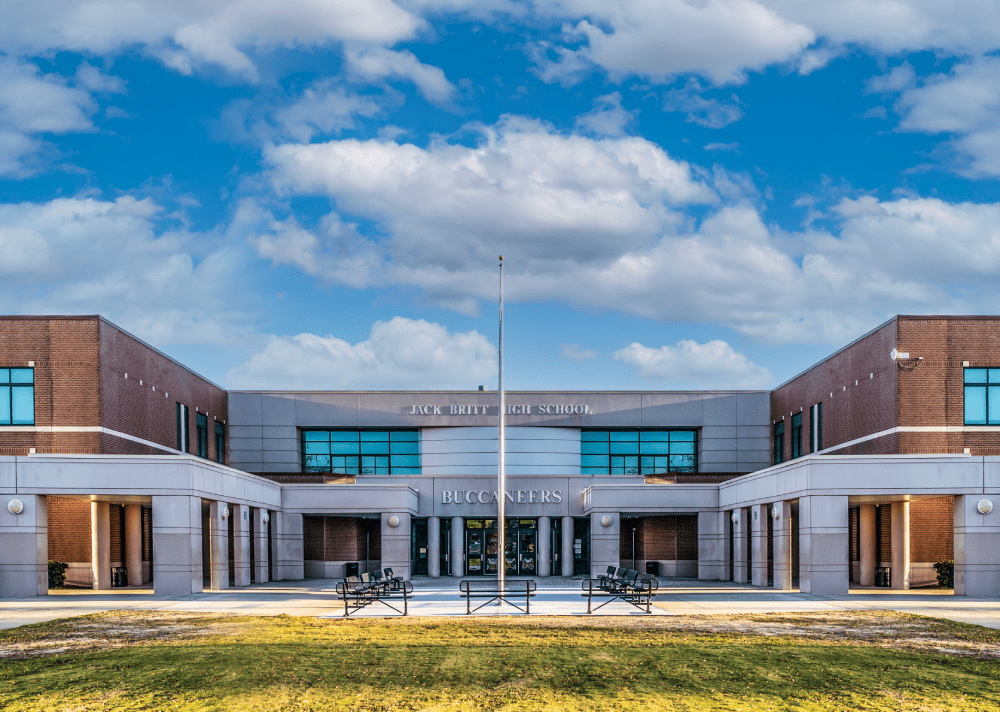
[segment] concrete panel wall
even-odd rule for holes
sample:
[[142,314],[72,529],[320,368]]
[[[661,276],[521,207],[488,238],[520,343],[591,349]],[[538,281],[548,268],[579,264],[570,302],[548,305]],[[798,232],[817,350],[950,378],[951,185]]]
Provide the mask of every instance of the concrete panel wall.
[[152,499],[153,577],[155,594],[183,594],[201,593],[203,589],[202,551],[202,502],[200,497],[190,496],[170,496],[156,495]]
[[[48,591],[48,579],[47,502],[45,496],[27,495],[0,495],[0,574],[0,597],[24,597],[46,595]],[[8,509],[9,502],[15,498],[22,503],[23,509],[19,514],[13,514]]]

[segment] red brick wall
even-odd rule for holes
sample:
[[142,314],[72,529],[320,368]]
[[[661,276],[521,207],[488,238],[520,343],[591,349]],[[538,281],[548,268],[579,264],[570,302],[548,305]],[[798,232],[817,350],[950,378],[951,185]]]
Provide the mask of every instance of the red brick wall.
[[48,559],[55,561],[81,563],[91,563],[91,505],[87,501],[48,497]]
[[910,562],[935,563],[954,559],[954,534],[953,501],[951,497],[930,499],[910,502]]
[[307,516],[303,518],[304,532],[304,559],[312,561],[364,561],[366,557],[366,531],[369,535],[370,557],[374,561],[381,559],[380,544],[381,524],[379,520],[367,520],[351,517],[313,517]]
[[[773,422],[785,420],[785,461],[791,458],[791,415],[803,412],[802,453],[809,453],[810,406],[822,402],[822,445],[824,449],[897,426],[897,368],[888,356],[896,344],[896,319],[853,343],[774,392],[771,399],[771,417]],[[837,451],[837,454],[885,454],[895,452],[896,443],[893,438],[880,438]]]
[[636,560],[683,560],[692,561],[698,559],[698,546],[697,515],[673,515],[669,516],[647,517],[635,520],[623,519],[620,537],[620,559],[629,561],[632,557],[631,530],[634,522],[638,522],[636,534]]

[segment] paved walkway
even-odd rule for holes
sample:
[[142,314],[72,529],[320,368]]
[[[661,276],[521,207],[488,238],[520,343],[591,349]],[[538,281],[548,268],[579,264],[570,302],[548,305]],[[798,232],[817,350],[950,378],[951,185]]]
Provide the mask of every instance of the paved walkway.
[[[884,609],[948,619],[1000,629],[1000,598],[976,599],[952,596],[949,591],[921,590],[902,592],[877,589],[852,590],[847,596],[825,596],[765,590],[739,584],[688,579],[661,579],[653,615],[697,615],[759,613],[786,613],[872,609]],[[277,582],[236,590],[179,596],[154,595],[149,587],[110,592],[75,589],[56,590],[46,597],[16,599],[0,598],[0,629],[116,609],[268,615],[288,614],[302,616],[341,617],[343,604],[336,600],[334,580],[308,580],[299,582]],[[410,616],[465,616],[466,607],[454,579],[432,579],[414,578],[415,596],[409,607]],[[580,580],[555,577],[541,580],[536,596],[531,603],[531,615],[586,616],[586,599],[580,595]],[[596,615],[642,616],[646,614],[625,603],[613,602],[602,608]],[[482,608],[478,615],[525,615],[513,607],[492,605]],[[362,610],[356,617],[379,617],[396,614],[377,604]]]

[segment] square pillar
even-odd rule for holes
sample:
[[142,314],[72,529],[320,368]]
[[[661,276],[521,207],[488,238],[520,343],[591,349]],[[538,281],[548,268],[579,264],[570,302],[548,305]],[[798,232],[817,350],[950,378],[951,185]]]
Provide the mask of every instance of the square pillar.
[[464,518],[459,516],[452,517],[451,536],[451,546],[450,559],[452,574],[453,578],[462,578],[465,574],[465,547],[464,524]]
[[[1000,493],[989,492],[978,495],[962,495],[954,497],[954,527],[955,595],[977,597],[996,596],[1000,588],[1000,511]],[[993,508],[988,514],[982,514],[977,506],[981,501],[989,502]]]
[[[4,494],[0,496],[0,566],[0,597],[31,597],[48,595],[48,564],[47,499],[42,495]],[[21,502],[22,508],[19,514],[12,514],[8,508],[9,503],[15,499]]]
[[142,569],[142,523],[141,504],[126,504],[124,514],[125,542],[125,565],[128,569],[128,586],[139,586],[143,584]]
[[767,504],[757,504],[749,508],[750,516],[751,538],[751,582],[753,586],[764,587],[768,586],[768,539],[767,534],[768,528],[767,517],[769,517],[769,508]]
[[274,567],[276,580],[280,572],[281,580],[301,580],[305,578],[304,571],[304,556],[303,515],[298,513],[275,512],[272,519],[272,536],[275,547],[275,562]]
[[876,518],[876,506],[872,504],[862,504],[859,508],[859,552],[860,566],[859,585],[871,587],[875,585],[875,568],[879,565],[876,561],[876,539],[877,535]]
[[239,587],[250,586],[250,506],[237,504],[231,507],[231,515],[233,519],[233,530],[234,586]]
[[790,501],[781,501],[774,504],[778,511],[778,518],[774,520],[773,529],[773,587],[777,590],[789,590],[793,589],[792,564],[792,513]]
[[891,503],[891,539],[892,543],[891,574],[891,588],[899,590],[906,590],[910,588],[910,537],[909,514],[909,502],[901,501]]
[[574,549],[574,518],[571,516],[564,516],[561,523],[562,549],[562,557],[561,572],[562,576],[568,578],[574,575],[575,552]]
[[210,574],[210,590],[221,590],[229,588],[228,520],[232,513],[226,502],[211,501],[209,520],[210,556],[211,567]]
[[618,512],[592,512],[591,517],[591,571],[590,576],[594,578],[605,574],[608,566],[617,567],[621,565],[620,556],[620,517]]
[[254,578],[257,584],[268,582],[269,557],[267,532],[270,518],[267,509],[255,508],[251,511],[254,518],[254,547],[255,559],[253,563],[254,569]]
[[799,553],[800,591],[804,593],[842,595],[849,592],[849,523],[848,500],[847,496],[810,496],[799,498]]
[[536,556],[537,566],[536,570],[538,577],[549,577],[551,570],[551,521],[550,517],[544,516],[538,517],[537,546]]
[[440,517],[433,516],[428,518],[428,576],[432,578],[436,578],[440,577],[441,543],[441,522]]
[[737,583],[749,583],[747,575],[747,562],[750,555],[748,535],[749,525],[748,520],[749,510],[743,507],[733,510],[737,520],[733,522],[733,529],[734,533],[733,542],[734,549],[733,556],[733,565],[734,571],[733,581]]
[[152,501],[153,582],[155,594],[184,594],[201,593],[203,589],[202,548],[202,501],[200,497],[184,496],[163,496],[153,495]]
[[[409,580],[411,573],[411,564],[410,560],[411,548],[411,515],[407,512],[390,512],[381,514],[381,560],[383,568],[392,568],[394,575]],[[398,519],[398,524],[393,527],[390,520],[394,517]]]
[[96,590],[106,590],[111,588],[110,553],[110,507],[108,502],[91,502],[91,545],[92,587]]
[[725,519],[726,514],[714,511],[698,512],[698,579],[703,580],[722,580],[724,576],[724,568],[726,560],[724,556],[725,549],[724,545]]

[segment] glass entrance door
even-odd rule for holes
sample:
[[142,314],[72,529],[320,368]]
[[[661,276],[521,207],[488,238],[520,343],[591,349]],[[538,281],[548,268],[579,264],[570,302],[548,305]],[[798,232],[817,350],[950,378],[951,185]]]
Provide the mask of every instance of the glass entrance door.
[[[498,536],[496,520],[486,519],[469,519],[465,521],[466,537],[466,574],[471,576],[478,575],[496,576],[498,572]],[[508,519],[505,534],[505,571],[507,575],[537,575],[537,519]]]
[[488,519],[470,519],[465,521],[466,551],[466,575],[497,575],[498,544],[498,536],[496,526],[496,520]]

